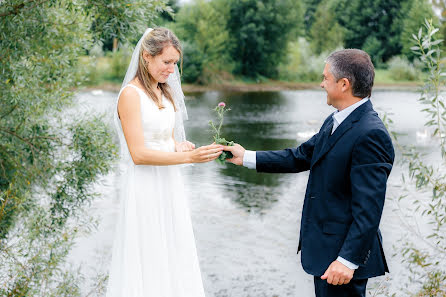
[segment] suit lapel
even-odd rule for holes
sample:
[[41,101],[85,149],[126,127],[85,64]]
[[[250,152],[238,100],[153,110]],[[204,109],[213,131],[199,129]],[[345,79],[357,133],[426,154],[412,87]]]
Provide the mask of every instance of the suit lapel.
[[[336,128],[335,132],[331,136],[332,124],[327,128],[321,140],[321,148],[315,156],[312,161],[311,167],[321,159],[325,154],[331,150],[334,146],[342,137],[346,132],[352,128],[355,122],[359,121],[363,114],[369,111],[373,110],[372,104],[370,100],[360,106],[356,109]],[[333,123],[333,119],[331,119],[331,123]]]
[[318,156],[324,151],[328,144],[328,140],[331,134],[332,129],[333,125],[333,119],[331,115],[330,117],[326,124],[324,129],[322,130],[321,137],[320,137],[318,142],[316,145],[315,150],[315,154],[313,154],[317,157],[312,159],[318,159]]

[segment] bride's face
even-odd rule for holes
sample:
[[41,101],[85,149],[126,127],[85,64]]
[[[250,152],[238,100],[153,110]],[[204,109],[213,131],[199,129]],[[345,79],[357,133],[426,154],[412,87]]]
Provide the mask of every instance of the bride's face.
[[171,44],[163,49],[162,53],[158,55],[153,57],[145,51],[143,55],[144,59],[148,62],[148,70],[154,79],[159,83],[165,83],[167,80],[170,74],[174,72],[175,66],[178,62],[180,55],[178,51],[177,51]]

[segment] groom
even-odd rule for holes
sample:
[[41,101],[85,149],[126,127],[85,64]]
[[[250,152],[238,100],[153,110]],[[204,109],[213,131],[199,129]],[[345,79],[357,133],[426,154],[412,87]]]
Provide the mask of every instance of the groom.
[[310,170],[302,214],[298,252],[302,251],[301,258],[302,266],[306,272],[314,276],[315,293],[317,297],[348,297],[365,296],[367,279],[389,272],[384,254],[379,226],[385,200],[386,184],[394,159],[394,151],[391,139],[384,125],[374,110],[370,99],[374,78],[374,68],[369,56],[366,52],[354,48],[334,52],[327,58],[321,86],[327,93],[327,104],[333,106],[337,110],[325,120],[319,132],[306,142],[297,147],[276,151],[249,151],[238,145],[223,148],[233,153],[234,157],[229,162],[255,169],[259,172],[282,173],[294,173]]

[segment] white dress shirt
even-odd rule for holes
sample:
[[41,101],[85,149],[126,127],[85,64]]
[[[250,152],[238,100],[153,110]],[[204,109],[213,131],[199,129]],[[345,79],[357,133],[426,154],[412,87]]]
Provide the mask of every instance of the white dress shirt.
[[[369,100],[367,97],[361,100],[340,111],[336,111],[332,116],[333,120],[333,126],[331,134],[333,134],[337,128],[354,110]],[[252,151],[246,150],[243,159],[243,166],[252,169],[256,169],[256,152]],[[343,258],[338,256],[337,261],[338,261],[346,266],[351,269],[357,269],[359,266],[350,262]]]

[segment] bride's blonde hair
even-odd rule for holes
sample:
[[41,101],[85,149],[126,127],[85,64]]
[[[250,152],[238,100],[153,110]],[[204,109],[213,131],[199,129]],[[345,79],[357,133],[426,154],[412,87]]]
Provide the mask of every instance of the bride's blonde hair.
[[[143,55],[144,51],[148,52],[153,57],[163,53],[163,49],[171,45],[179,52],[181,63],[180,68],[182,71],[182,63],[183,57],[180,42],[173,32],[166,28],[159,27],[154,29],[149,33],[147,35],[142,42],[139,57],[138,68],[136,74],[136,76],[146,92],[147,92],[153,101],[157,104],[159,109],[165,108],[157,97],[152,87],[152,83],[154,80],[153,76],[149,73],[146,61],[144,60]],[[177,111],[172,95],[171,96],[169,85],[166,83],[158,83],[158,86],[165,97],[171,102],[174,107],[174,110]]]

